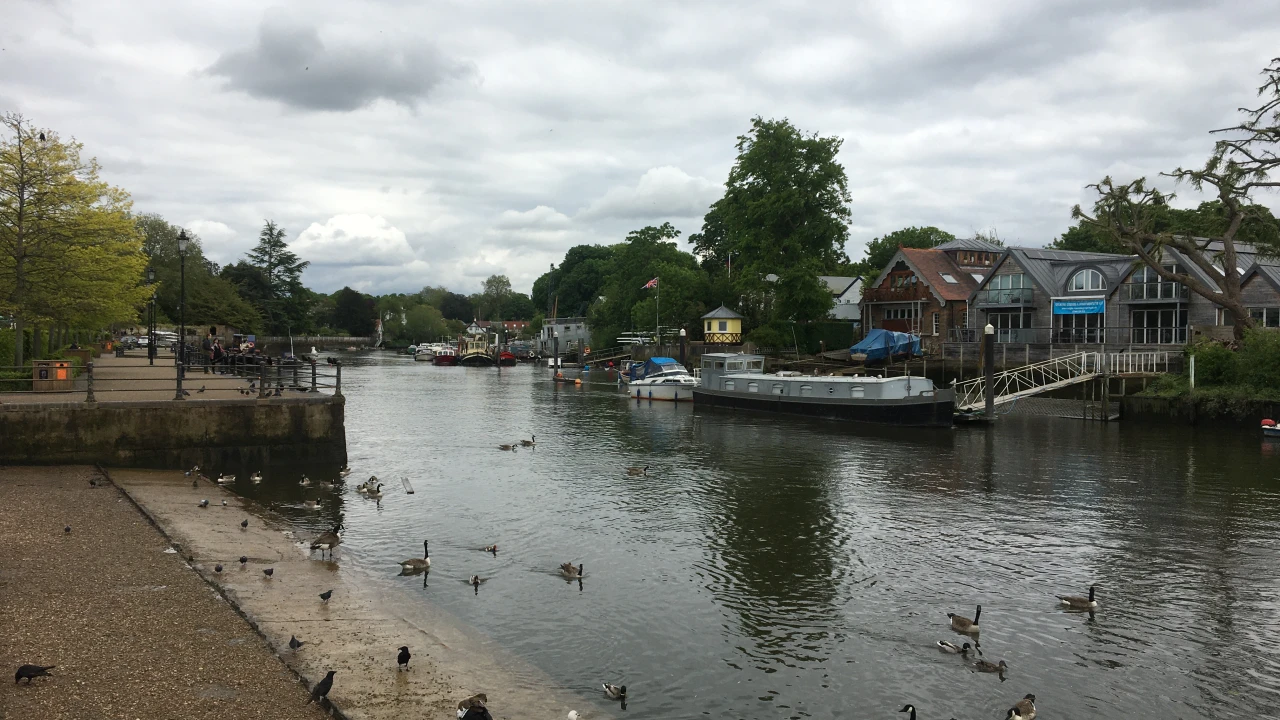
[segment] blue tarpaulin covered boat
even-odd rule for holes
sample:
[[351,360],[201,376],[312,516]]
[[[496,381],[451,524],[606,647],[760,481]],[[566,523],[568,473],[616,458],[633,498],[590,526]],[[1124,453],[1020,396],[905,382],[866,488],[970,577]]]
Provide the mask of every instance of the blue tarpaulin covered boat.
[[869,331],[866,337],[850,349],[851,354],[864,354],[868,362],[885,360],[887,358],[905,355],[917,356],[921,355],[920,338],[912,334],[879,329],[874,329]]

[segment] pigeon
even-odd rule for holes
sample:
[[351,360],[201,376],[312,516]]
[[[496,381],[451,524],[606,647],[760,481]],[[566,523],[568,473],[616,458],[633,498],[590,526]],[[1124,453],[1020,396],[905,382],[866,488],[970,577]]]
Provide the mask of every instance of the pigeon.
[[326,697],[333,685],[333,678],[337,671],[329,670],[326,675],[313,689],[311,694],[311,698],[307,704],[310,704]]
[[263,570],[263,573],[267,578],[271,578],[273,576],[274,568],[267,568]]
[[220,564],[216,564],[214,569],[216,573],[221,573],[224,567]]
[[246,564],[248,560],[247,556],[241,556],[239,559],[240,564],[243,566]]
[[182,395],[185,396],[189,396],[191,393],[188,391],[184,389],[182,392]]
[[249,523],[247,518],[240,523],[241,528],[247,530]]
[[21,680],[26,679],[29,685],[32,678],[39,677],[52,677],[47,671],[57,666],[42,666],[25,664],[19,667],[15,675],[15,685]]
[[228,502],[224,499],[221,503],[223,507],[224,507],[228,506]]
[[202,385],[197,391],[197,394],[206,392],[206,387]]
[[331,589],[323,593],[319,594],[320,599],[326,604],[331,597],[333,593],[333,589]]
[[203,508],[207,508],[210,502],[206,499],[202,499],[199,504],[199,507]]
[[403,646],[399,648],[399,652],[397,656],[398,670],[402,669],[407,671],[411,655],[407,646]]
[[301,641],[296,638],[296,636],[291,635],[291,638],[289,642],[289,646],[291,650],[296,651],[305,644],[305,641]]
[[72,530],[71,526],[68,525],[64,527],[64,534],[69,534]]
[[97,480],[93,478],[89,478],[89,483],[91,487],[97,487]]

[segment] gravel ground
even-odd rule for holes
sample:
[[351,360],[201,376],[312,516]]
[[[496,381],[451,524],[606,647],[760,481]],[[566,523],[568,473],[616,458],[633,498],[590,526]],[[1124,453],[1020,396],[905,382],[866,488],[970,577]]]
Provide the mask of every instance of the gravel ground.
[[263,641],[177,554],[165,553],[167,542],[114,486],[89,486],[98,473],[85,467],[0,467],[0,611],[0,667],[11,673],[22,663],[57,665],[52,677],[15,685],[0,678],[0,718],[7,720],[128,720],[220,718],[285,720],[326,717],[315,705],[307,706],[308,693]]

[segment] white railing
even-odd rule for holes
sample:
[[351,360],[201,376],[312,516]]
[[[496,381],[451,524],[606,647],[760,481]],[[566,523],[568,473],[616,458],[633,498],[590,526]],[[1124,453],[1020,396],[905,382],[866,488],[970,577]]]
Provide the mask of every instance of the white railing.
[[[1086,381],[1098,375],[1101,370],[1102,355],[1096,352],[1080,352],[996,373],[993,378],[996,405],[1003,404],[1019,398]],[[955,384],[956,398],[956,408],[960,410],[973,410],[984,408],[986,383],[985,376]]]
[[1169,364],[1169,353],[1165,351],[1113,353],[1108,355],[1108,374],[1114,375],[1123,374],[1151,374],[1168,372]]

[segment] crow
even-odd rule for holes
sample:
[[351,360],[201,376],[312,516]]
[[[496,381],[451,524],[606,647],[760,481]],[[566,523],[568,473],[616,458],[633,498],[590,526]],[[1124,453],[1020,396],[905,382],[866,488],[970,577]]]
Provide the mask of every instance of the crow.
[[296,652],[299,648],[305,645],[305,641],[301,641],[296,638],[296,636],[291,635],[291,638],[289,642],[289,646],[291,650]]
[[68,525],[64,527],[64,534],[66,534],[70,533],[72,529],[71,526]]
[[249,522],[246,518],[240,523],[241,528],[243,529],[247,529]]
[[216,573],[221,573],[224,567],[220,564],[216,564],[214,569]]
[[327,603],[333,593],[333,589],[331,589],[323,593],[319,594],[320,599],[324,602]]
[[267,568],[263,570],[263,573],[267,578],[271,578],[273,576],[274,568]]
[[399,648],[399,652],[397,656],[398,671],[402,669],[407,671],[411,655],[407,646],[403,646]]
[[246,564],[248,560],[247,556],[240,556],[239,561],[242,566],[242,567]]
[[39,135],[39,138],[41,142],[45,142],[46,138],[45,133],[41,132]]
[[333,678],[337,671],[327,671],[326,675],[313,689],[308,704],[316,702],[322,698],[326,698],[333,684]]
[[47,671],[57,666],[42,666],[25,664],[19,667],[15,675],[15,685],[21,680],[26,679],[29,685],[32,678],[39,677],[52,677]]

